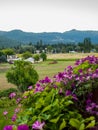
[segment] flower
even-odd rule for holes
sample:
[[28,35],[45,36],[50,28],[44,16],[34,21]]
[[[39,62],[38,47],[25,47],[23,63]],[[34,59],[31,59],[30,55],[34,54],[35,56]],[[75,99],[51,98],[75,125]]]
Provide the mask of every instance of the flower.
[[38,121],[37,121],[32,125],[32,129],[39,130],[43,130],[43,126],[45,125],[45,122],[42,122],[42,123]]
[[4,111],[3,114],[5,116],[9,113],[6,111]]
[[32,88],[32,86],[30,86],[29,85],[28,90],[31,90]]
[[13,91],[11,94],[10,92],[9,98],[11,98],[11,99],[15,97],[16,95],[15,91],[14,93]]
[[4,127],[3,130],[13,130],[13,126],[12,125],[8,125]]
[[13,122],[16,121],[17,115],[15,113],[12,117],[12,120]]
[[19,125],[17,130],[29,130],[29,127],[25,124],[21,124],[23,125]]

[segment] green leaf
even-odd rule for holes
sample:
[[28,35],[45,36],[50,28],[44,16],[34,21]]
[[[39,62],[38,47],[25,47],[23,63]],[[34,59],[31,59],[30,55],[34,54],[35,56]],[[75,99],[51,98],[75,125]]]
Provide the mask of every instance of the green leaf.
[[94,126],[95,126],[95,120],[91,121],[86,127],[86,128],[90,128]]
[[79,130],[80,125],[80,121],[76,119],[72,118],[71,118],[69,122],[69,124],[78,130]]
[[49,120],[51,121],[49,122],[56,123],[57,123],[59,119],[62,115],[58,116],[57,118]]
[[66,106],[72,105],[70,104],[73,104],[73,101],[69,100],[64,103]]
[[51,105],[49,105],[45,107],[42,111],[43,114],[46,110],[47,111],[51,109]]
[[79,128],[79,130],[85,130],[85,125],[86,124],[82,123]]
[[65,128],[66,126],[66,122],[63,118],[63,120],[60,126],[59,130],[61,130]]

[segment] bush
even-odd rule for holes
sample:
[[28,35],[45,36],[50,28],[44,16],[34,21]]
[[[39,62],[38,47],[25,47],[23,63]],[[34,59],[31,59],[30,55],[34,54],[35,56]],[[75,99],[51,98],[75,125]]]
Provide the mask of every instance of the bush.
[[46,52],[45,54],[44,52],[40,54],[40,56],[43,60],[44,61],[48,60],[47,59],[47,57]]
[[0,91],[0,98],[3,97],[9,97],[9,95],[10,93],[15,92],[16,92],[17,94],[18,90],[14,88],[10,88],[2,91]]
[[0,63],[5,62],[7,62],[7,59],[5,55],[1,55],[0,58]]
[[34,129],[34,130],[38,129],[39,130],[83,130],[89,130],[97,127],[98,121],[98,104],[92,100],[92,95],[93,95],[92,91],[97,89],[98,87],[98,58],[93,56],[94,57],[87,57],[83,59],[76,61],[76,62],[74,67],[70,66],[66,67],[64,71],[54,76],[54,80],[47,77],[44,79],[36,83],[35,88],[31,89],[23,94],[23,98],[21,102],[22,104],[21,110],[19,114],[18,113],[17,118],[14,124],[16,125],[25,124],[29,126],[28,130]]
[[8,82],[10,82],[16,85],[19,91],[20,90],[22,92],[26,91],[28,88],[28,86],[33,85],[38,81],[38,75],[35,69],[33,68],[32,63],[24,61],[15,61],[14,63],[14,67],[13,65],[12,68],[7,72],[6,76],[8,80]]
[[22,56],[25,60],[26,59],[30,57],[32,57],[32,53],[28,51],[27,51],[23,53]]

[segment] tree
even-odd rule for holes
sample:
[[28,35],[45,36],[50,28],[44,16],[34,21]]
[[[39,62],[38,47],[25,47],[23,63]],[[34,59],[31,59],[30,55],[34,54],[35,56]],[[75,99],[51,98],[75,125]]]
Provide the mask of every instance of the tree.
[[35,61],[39,61],[40,57],[40,55],[39,54],[35,54],[33,57]]
[[6,75],[8,82],[15,84],[20,91],[23,92],[27,90],[28,88],[28,86],[33,85],[37,82],[39,77],[35,69],[33,68],[32,63],[24,61],[16,61],[14,62],[14,66],[12,66],[10,70],[6,73]]
[[89,38],[84,38],[84,43],[83,41],[84,48],[84,52],[88,52],[89,53],[90,52],[92,48],[91,39]]
[[22,56],[25,60],[26,59],[30,57],[32,57],[32,53],[28,51],[27,51],[23,53]]
[[44,62],[47,58],[47,57],[46,53],[42,52],[40,55],[40,56],[43,60]]
[[8,49],[3,49],[2,51],[6,56],[9,55],[13,55],[15,53],[13,49],[7,48]]

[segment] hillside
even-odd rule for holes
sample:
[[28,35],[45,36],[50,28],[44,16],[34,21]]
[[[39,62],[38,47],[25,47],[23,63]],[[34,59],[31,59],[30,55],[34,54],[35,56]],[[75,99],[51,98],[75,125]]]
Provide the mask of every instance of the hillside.
[[2,36],[9,39],[22,42],[23,43],[27,43],[32,42],[34,44],[38,42],[40,40],[44,41],[42,42],[46,44],[48,43],[51,44],[63,42],[63,43],[74,42],[72,43],[82,42],[85,37],[87,37],[91,38],[92,43],[96,44],[97,42],[98,44],[98,31],[83,31],[72,29],[74,30],[67,31],[63,33],[55,32],[45,32],[41,33],[25,32],[20,30],[4,31],[0,31],[0,36]]
[[14,47],[18,45],[22,44],[24,43],[18,42],[18,41],[7,38],[4,36],[0,36],[0,47]]

